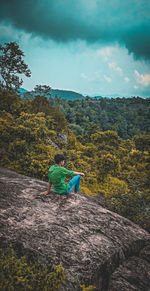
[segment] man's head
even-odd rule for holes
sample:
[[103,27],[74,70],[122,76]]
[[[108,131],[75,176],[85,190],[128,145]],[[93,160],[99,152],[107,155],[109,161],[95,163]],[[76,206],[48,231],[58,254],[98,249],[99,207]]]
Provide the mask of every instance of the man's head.
[[61,166],[65,165],[64,164],[65,159],[63,155],[59,154],[58,154],[56,155],[55,155],[54,159],[56,163],[57,164]]

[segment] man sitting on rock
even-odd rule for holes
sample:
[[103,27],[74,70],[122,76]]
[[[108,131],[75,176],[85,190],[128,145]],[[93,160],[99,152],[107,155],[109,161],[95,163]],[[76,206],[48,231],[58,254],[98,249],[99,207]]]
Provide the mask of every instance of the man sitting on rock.
[[[52,183],[54,187],[54,191],[59,194],[69,194],[74,187],[75,187],[75,193],[77,193],[79,191],[80,183],[81,176],[85,177],[85,175],[84,173],[76,172],[69,170],[63,167],[64,165],[65,159],[63,155],[59,154],[56,154],[54,158],[56,164],[50,167],[48,175],[49,177],[49,182],[47,191],[40,193],[47,195],[50,191],[52,185]],[[67,183],[65,182],[65,178],[66,176],[69,177],[67,176],[74,177]]]

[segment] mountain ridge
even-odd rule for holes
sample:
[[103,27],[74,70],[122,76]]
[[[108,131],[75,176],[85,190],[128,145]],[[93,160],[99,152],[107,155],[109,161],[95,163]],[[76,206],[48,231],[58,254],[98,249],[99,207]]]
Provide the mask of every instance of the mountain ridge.
[[78,100],[85,100],[86,97],[88,97],[92,99],[96,98],[98,99],[105,98],[109,99],[124,98],[131,98],[138,97],[144,99],[150,98],[149,96],[145,97],[135,96],[119,96],[119,94],[101,94],[103,95],[95,94],[89,95],[76,92],[71,90],[59,89],[51,89],[49,93],[36,93],[36,92],[32,90],[30,91],[23,88],[20,88],[19,91],[21,95],[21,97],[25,97],[23,96],[27,93],[37,95],[43,95],[47,97],[51,97],[50,96],[53,98],[58,97],[64,99],[71,100],[69,101]]
[[19,89],[21,96],[21,97],[25,97],[26,94],[37,95],[41,95],[41,96],[43,95],[48,98],[51,97],[53,98],[58,97],[63,99],[72,100],[81,100],[86,98],[81,94],[74,91],[67,90],[55,89],[51,89],[48,93],[42,92],[41,93],[33,91],[29,91],[23,88],[21,88]]

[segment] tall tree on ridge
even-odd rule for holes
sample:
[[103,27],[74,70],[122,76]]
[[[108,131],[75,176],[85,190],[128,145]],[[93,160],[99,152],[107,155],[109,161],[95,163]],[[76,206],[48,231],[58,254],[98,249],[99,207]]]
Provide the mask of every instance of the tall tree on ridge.
[[1,76],[0,84],[0,88],[10,90],[15,89],[16,91],[19,89],[23,82],[23,80],[19,78],[18,74],[25,74],[25,76],[29,77],[31,76],[31,72],[27,65],[22,58],[24,54],[17,43],[15,42],[8,42],[10,43],[5,43],[3,47],[0,43],[0,78]]

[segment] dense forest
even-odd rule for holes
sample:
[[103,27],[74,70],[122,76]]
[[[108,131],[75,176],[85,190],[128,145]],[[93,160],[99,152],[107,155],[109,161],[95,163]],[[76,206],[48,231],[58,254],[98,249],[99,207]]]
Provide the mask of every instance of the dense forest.
[[[54,155],[57,153],[63,153],[66,157],[66,162],[65,166],[70,169],[84,171],[86,175],[85,179],[82,179],[81,192],[91,195],[97,195],[102,205],[128,218],[137,223],[147,230],[150,230],[150,224],[149,220],[150,210],[150,182],[149,178],[150,166],[150,142],[148,112],[149,104],[150,100],[135,99],[119,100],[101,100],[98,104],[89,100],[81,101],[61,101],[55,98],[52,106],[52,101],[43,96],[37,96],[31,101],[22,99],[14,93],[6,90],[0,90],[0,128],[1,140],[0,145],[1,156],[0,161],[1,165],[17,172],[42,179],[47,181],[47,175],[49,167],[53,164]],[[118,119],[123,119],[129,125],[131,137],[124,136],[122,137],[118,128],[124,129]],[[64,106],[61,104],[66,104],[68,111],[74,115],[74,123],[69,124],[69,118],[62,113]],[[76,136],[71,129],[72,125],[81,127],[84,134]],[[107,117],[107,122],[99,124],[102,113]],[[143,132],[142,129],[142,121],[143,123]]]
[[86,97],[85,100],[65,100],[56,96],[55,98],[50,98],[50,104],[55,107],[64,114],[67,120],[70,124],[70,127],[77,136],[83,137],[82,141],[88,138],[90,133],[94,131],[100,130],[104,131],[108,130],[112,130],[117,132],[119,136],[125,139],[131,138],[135,135],[144,134],[150,133],[150,124],[149,120],[150,108],[150,98],[144,99],[139,97],[127,98],[118,98],[114,99],[104,98],[94,98]]

